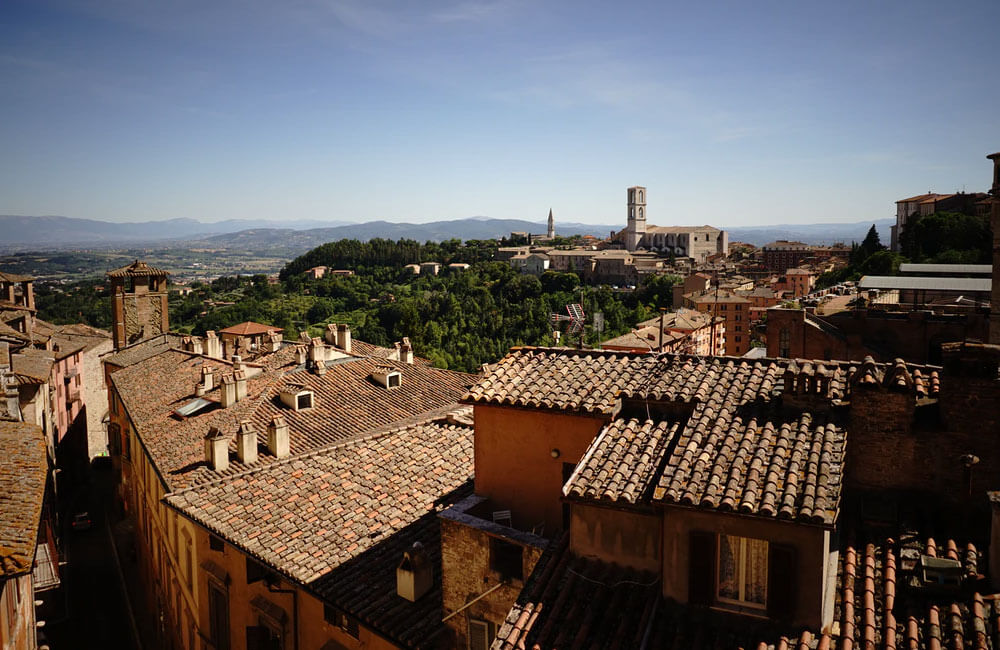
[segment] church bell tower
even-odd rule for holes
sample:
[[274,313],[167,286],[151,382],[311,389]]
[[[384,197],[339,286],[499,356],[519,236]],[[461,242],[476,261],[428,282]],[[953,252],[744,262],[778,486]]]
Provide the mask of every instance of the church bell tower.
[[625,242],[627,250],[634,251],[638,248],[646,232],[646,188],[639,186],[627,188],[627,224]]

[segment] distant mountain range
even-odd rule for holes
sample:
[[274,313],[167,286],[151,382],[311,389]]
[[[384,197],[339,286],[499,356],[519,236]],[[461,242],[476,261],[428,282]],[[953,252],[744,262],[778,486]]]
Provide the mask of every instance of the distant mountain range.
[[[545,224],[514,219],[495,219],[480,217],[417,224],[376,221],[362,223],[310,221],[247,220],[237,219],[207,223],[187,218],[158,221],[120,223],[55,216],[38,217],[0,215],[0,248],[13,250],[57,248],[61,249],[110,248],[127,245],[143,245],[157,247],[197,245],[248,250],[265,250],[277,248],[293,251],[305,251],[326,242],[347,238],[365,240],[377,237],[391,239],[407,238],[419,241],[439,241],[452,238],[469,239],[499,238],[518,231],[545,233]],[[730,241],[740,241],[760,245],[779,239],[797,240],[813,244],[861,241],[874,222],[884,244],[888,242],[892,218],[852,223],[791,224],[728,228]],[[582,234],[603,237],[623,226],[556,222],[556,232],[561,235]]]

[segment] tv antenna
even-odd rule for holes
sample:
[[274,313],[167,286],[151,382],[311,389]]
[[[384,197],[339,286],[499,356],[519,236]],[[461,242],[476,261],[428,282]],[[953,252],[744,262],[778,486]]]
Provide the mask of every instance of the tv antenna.
[[577,303],[566,305],[567,315],[556,313],[552,313],[550,317],[554,330],[553,334],[557,344],[561,334],[558,328],[560,323],[563,322],[569,323],[565,333],[569,336],[576,334],[580,334],[580,346],[582,349],[582,342],[585,320],[585,314],[582,305]]

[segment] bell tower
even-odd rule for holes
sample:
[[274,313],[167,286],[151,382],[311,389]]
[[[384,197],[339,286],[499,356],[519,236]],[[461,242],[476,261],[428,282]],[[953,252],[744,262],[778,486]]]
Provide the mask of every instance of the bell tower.
[[167,272],[150,266],[137,260],[130,265],[108,272],[112,290],[112,321],[115,350],[169,331],[168,311]]
[[634,186],[627,189],[627,224],[625,242],[627,250],[634,251],[638,248],[646,232],[646,188],[639,186]]

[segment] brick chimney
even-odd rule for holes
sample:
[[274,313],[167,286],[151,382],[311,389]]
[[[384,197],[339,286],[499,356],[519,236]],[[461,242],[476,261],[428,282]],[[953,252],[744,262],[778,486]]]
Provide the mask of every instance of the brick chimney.
[[238,401],[236,379],[232,374],[223,375],[220,391],[220,401],[223,408],[227,408]]
[[350,354],[352,348],[350,327],[346,324],[338,324],[338,347]]
[[228,440],[217,427],[211,426],[204,439],[205,447],[205,457],[208,464],[215,471],[220,472],[226,470],[229,464],[228,449]]
[[403,553],[403,558],[397,568],[396,574],[397,580],[397,595],[411,602],[416,602],[433,587],[433,566],[422,546],[419,542],[415,542],[411,548]]
[[289,427],[283,416],[277,414],[268,426],[267,433],[267,443],[268,451],[277,458],[284,458],[288,456],[290,452]]
[[408,337],[403,337],[400,349],[400,361],[407,364],[413,364],[413,350]]
[[206,336],[204,342],[204,355],[216,359],[223,359],[222,341],[216,335],[215,331],[210,330],[206,332]]
[[240,462],[247,465],[255,463],[258,459],[257,444],[257,432],[253,425],[250,421],[242,421],[238,433],[238,441],[237,452]]

